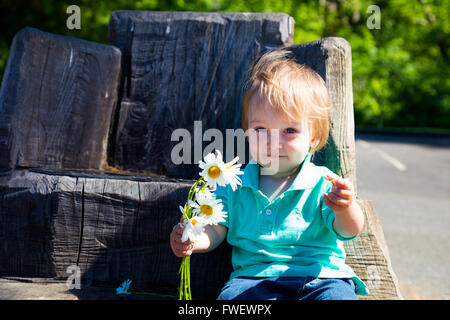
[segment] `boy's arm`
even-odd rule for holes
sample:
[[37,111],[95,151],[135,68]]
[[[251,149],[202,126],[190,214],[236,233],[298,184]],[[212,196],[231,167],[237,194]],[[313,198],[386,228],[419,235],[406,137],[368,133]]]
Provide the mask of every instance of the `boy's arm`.
[[335,212],[335,219],[333,222],[333,228],[338,234],[345,238],[352,238],[361,232],[364,224],[364,215],[355,198],[355,194],[351,183],[344,179],[341,178],[337,179],[332,179],[333,188],[328,194],[324,194],[323,198],[326,205]]
[[228,230],[225,226],[219,224],[217,225],[205,225],[204,231],[198,239],[194,243],[192,251],[194,253],[199,253],[208,252],[213,250],[221,244],[225,238]]
[[356,201],[353,201],[351,205],[347,208],[342,210],[335,210],[335,219],[333,223],[333,228],[343,237],[347,238],[351,238],[359,234],[363,228],[364,222],[364,214],[359,206]]

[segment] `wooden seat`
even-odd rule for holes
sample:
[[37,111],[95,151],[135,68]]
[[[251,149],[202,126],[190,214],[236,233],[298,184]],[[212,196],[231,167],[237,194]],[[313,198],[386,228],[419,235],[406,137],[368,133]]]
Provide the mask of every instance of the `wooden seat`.
[[[356,189],[356,174],[350,45],[343,38],[325,38],[317,41],[293,45],[293,19],[285,14],[116,11],[112,13],[109,25],[109,45],[102,45],[70,37],[54,35],[30,28],[18,33],[14,39],[0,93],[0,241],[0,273],[18,276],[50,278],[65,281],[69,275],[66,269],[73,264],[81,268],[83,289],[98,285],[115,287],[130,278],[134,289],[177,296],[179,259],[171,253],[168,235],[181,216],[178,207],[186,201],[188,191],[199,171],[196,163],[208,142],[195,131],[195,121],[200,121],[203,131],[215,127],[226,136],[226,129],[239,129],[243,84],[254,61],[266,50],[276,47],[288,47],[299,62],[309,65],[323,77],[330,92],[332,123],[329,144],[314,157],[314,161],[353,181]],[[371,201],[358,199],[366,217],[365,227],[358,238],[345,243],[347,261],[372,292],[361,299],[401,299],[380,224]],[[191,260],[191,284],[194,298],[214,299],[231,273],[231,247],[225,243],[212,252],[193,256]],[[184,127],[192,134],[191,163],[175,165],[171,160],[171,151],[177,142],[171,140],[173,130]],[[233,158],[236,150],[222,150],[226,160]],[[41,77],[17,76],[27,72]],[[49,87],[35,82],[46,79]],[[67,91],[67,84],[80,89]],[[246,165],[249,145],[245,145]],[[45,100],[39,100],[44,92]]]

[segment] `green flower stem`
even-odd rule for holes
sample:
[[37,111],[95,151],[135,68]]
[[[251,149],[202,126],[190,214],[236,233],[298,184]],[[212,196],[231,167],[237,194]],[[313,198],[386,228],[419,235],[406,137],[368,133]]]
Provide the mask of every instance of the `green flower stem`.
[[188,280],[187,276],[187,272],[189,260],[188,257],[183,258],[185,261],[183,269],[184,276],[183,291],[183,295],[185,300],[189,299],[189,297],[187,291]]
[[185,270],[185,276],[186,282],[185,280],[184,290],[185,298],[186,300],[190,300],[189,293],[189,266],[190,262],[189,260],[189,256],[184,259],[186,259]]
[[[203,177],[200,177],[196,182],[190,189],[190,190],[188,194],[188,200],[193,200],[193,196],[195,195],[195,189],[197,185],[201,182],[205,182]],[[191,212],[192,212],[189,202],[187,202],[187,213],[186,213],[189,220],[192,216]]]
[[192,200],[192,197],[195,191],[195,187],[201,182],[203,181],[204,183],[204,178],[202,177],[200,177],[196,182],[190,189],[188,196],[188,200]]
[[181,263],[179,271],[180,277],[179,297],[179,300],[183,300],[186,299],[184,291],[185,281],[185,265],[186,261],[185,258],[183,258]]
[[[180,277],[179,300],[192,300],[190,281],[190,256],[185,256],[182,260],[179,271]],[[199,183],[203,182],[203,184],[199,189],[204,191],[206,184],[203,177],[200,177],[196,182],[190,189],[188,195],[188,200],[193,200],[195,193],[195,188]],[[192,209],[190,206],[189,201],[187,201],[186,208],[186,212],[184,212],[185,217],[189,220],[192,216]]]
[[181,276],[179,291],[179,300],[192,300],[190,285],[190,256],[189,256],[182,258],[182,262],[181,264],[179,274],[180,272]]
[[188,300],[192,300],[191,292],[190,279],[190,256],[186,257],[188,258],[187,269],[187,276],[188,282],[187,280],[188,296]]

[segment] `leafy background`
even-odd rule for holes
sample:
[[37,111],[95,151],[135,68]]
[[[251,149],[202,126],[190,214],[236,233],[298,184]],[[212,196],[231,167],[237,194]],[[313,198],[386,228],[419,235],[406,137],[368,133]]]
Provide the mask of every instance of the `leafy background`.
[[[295,19],[294,43],[300,43],[330,36],[344,37],[352,46],[353,87],[356,127],[413,129],[423,131],[450,131],[450,87],[448,58],[449,52],[449,26],[450,0],[403,0],[381,1],[351,0],[346,1],[334,0],[282,0],[198,0],[194,1],[174,0],[153,0],[129,1],[125,0],[87,1],[2,0],[0,4],[1,19],[0,56],[0,75],[3,75],[13,37],[18,31],[26,26],[34,27],[47,32],[72,36],[107,44],[109,15],[116,10],[194,11],[239,12],[285,12]],[[68,30],[65,22],[69,16],[66,12],[67,7],[74,4],[81,8],[81,30]],[[366,22],[374,13],[367,10],[373,4],[380,8],[380,29],[369,29]]]

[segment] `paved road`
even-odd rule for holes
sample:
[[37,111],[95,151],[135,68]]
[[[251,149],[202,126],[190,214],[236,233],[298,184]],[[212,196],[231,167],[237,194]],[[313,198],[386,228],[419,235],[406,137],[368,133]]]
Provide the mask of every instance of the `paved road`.
[[359,198],[373,200],[376,212],[381,222],[390,253],[393,268],[399,280],[401,292],[406,299],[450,299],[450,281],[448,273],[450,268],[450,137],[422,137],[356,134],[357,185]]

